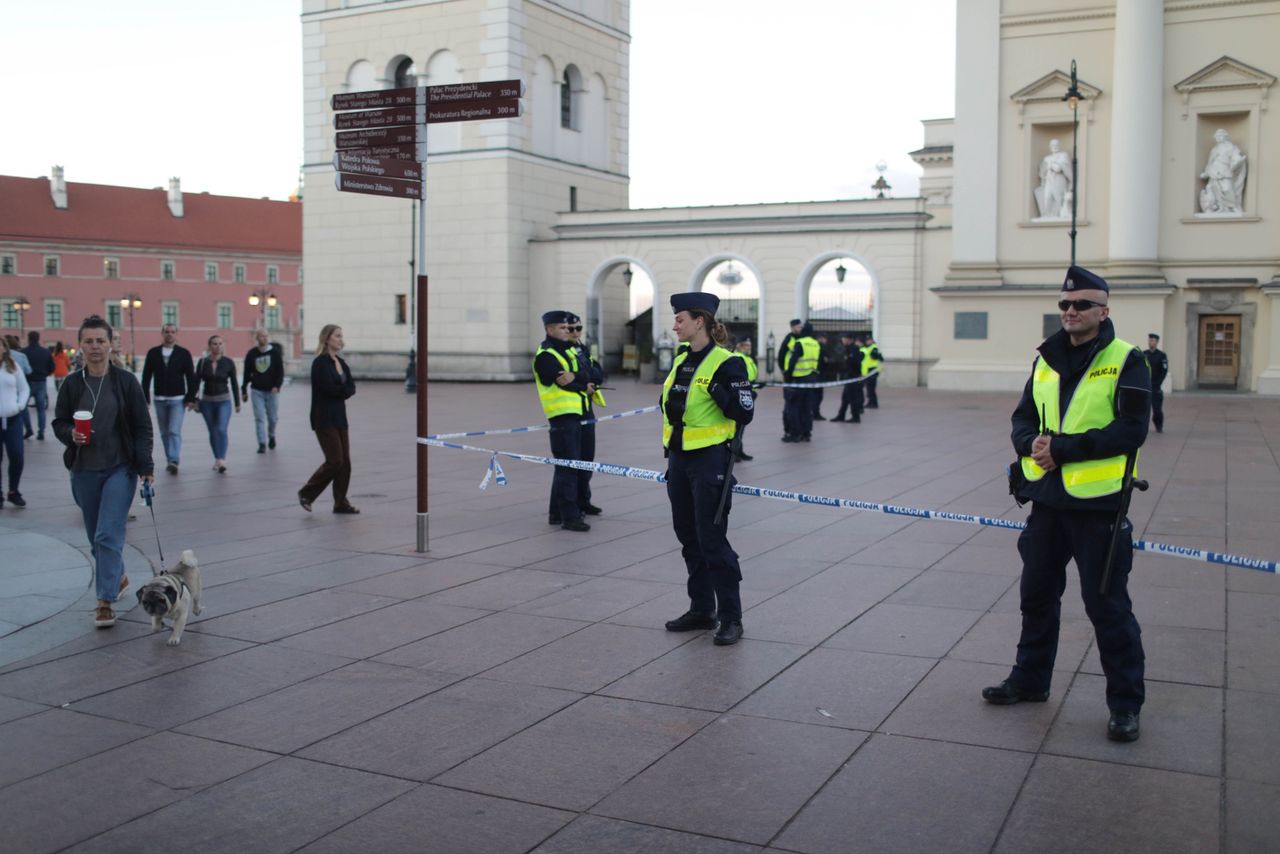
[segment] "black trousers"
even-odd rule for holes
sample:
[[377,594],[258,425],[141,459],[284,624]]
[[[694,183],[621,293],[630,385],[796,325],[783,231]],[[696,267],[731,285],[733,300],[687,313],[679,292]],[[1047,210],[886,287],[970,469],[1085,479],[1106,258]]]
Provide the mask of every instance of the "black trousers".
[[[579,469],[556,465],[553,476],[550,499],[550,514],[559,516],[562,521],[581,520],[581,500],[579,494]],[[550,446],[552,456],[558,459],[573,460],[582,460],[582,443],[583,431],[580,415],[564,415],[550,419]],[[592,451],[594,454],[594,432],[592,432]]]
[[314,502],[327,486],[332,482],[332,491],[335,507],[345,507],[349,504],[347,496],[351,474],[351,462],[348,430],[334,427],[325,427],[314,430],[324,456],[324,461],[299,492],[299,496],[304,498],[309,502]]
[[[560,459],[574,458],[586,461],[595,461],[595,424],[580,424],[578,456],[574,457],[561,456],[553,451],[553,455]],[[580,510],[590,504],[591,493],[590,482],[593,472],[575,469],[570,469],[576,479],[576,503]],[[554,487],[549,500],[549,516],[563,516]],[[586,418],[595,418],[589,413]]]
[[862,385],[866,385],[866,406],[873,408],[878,408],[878,401],[876,387],[878,377],[878,373],[871,373]]
[[854,382],[843,386],[842,391],[841,404],[837,415],[840,419],[844,418],[846,410],[850,410],[853,417],[860,418],[863,411],[863,395],[861,382]]
[[1158,388],[1153,388],[1151,395],[1152,419],[1154,425],[1158,431],[1162,431],[1164,421],[1163,408],[1163,391]]
[[[806,388],[785,388],[784,393],[784,428],[788,434],[799,436],[810,435],[812,431],[813,413],[812,395],[815,390]],[[801,383],[812,381],[807,379],[794,379],[790,382]]]
[[1106,702],[1112,711],[1139,711],[1144,701],[1144,655],[1140,631],[1127,590],[1127,582],[1132,563],[1132,525],[1125,518],[1107,594],[1098,593],[1115,512],[1055,509],[1035,502],[1025,530],[1020,534],[1017,547],[1024,563],[1020,589],[1021,597],[1022,629],[1010,681],[1033,691],[1049,691],[1059,639],[1061,600],[1065,587],[1065,568],[1073,557],[1078,567],[1083,602],[1094,630],[1106,683]]
[[814,388],[811,392],[812,415],[816,418],[820,413],[820,407],[824,397],[824,388]]
[[688,574],[687,587],[691,611],[708,614],[715,613],[722,620],[740,621],[742,613],[739,588],[741,577],[738,556],[727,541],[728,517],[733,495],[728,496],[724,517],[718,526],[713,522],[722,492],[731,447],[727,443],[692,451],[671,450],[668,461],[667,490],[671,506],[674,532],[681,545]]

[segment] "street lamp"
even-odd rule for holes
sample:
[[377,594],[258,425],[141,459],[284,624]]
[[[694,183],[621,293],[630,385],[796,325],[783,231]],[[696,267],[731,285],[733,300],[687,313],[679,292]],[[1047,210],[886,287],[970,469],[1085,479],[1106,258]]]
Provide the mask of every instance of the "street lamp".
[[1078,90],[1077,67],[1075,59],[1071,61],[1070,86],[1062,100],[1067,102],[1072,112],[1073,128],[1072,163],[1071,208],[1071,228],[1069,233],[1071,248],[1071,266],[1076,264],[1077,208],[1078,190],[1080,185],[1077,154],[1078,134],[1078,104],[1086,97]]
[[837,282],[842,284],[845,280],[847,270],[841,262],[834,270]]
[[249,296],[248,300],[250,305],[256,307],[260,307],[260,314],[261,326],[264,330],[267,326],[265,312],[267,306],[274,307],[279,303],[277,297],[266,288],[261,288],[256,290]]
[[135,310],[142,307],[142,300],[135,294],[129,294],[120,300],[120,304],[122,308],[128,309],[131,338],[130,346],[131,350],[130,355],[130,370],[136,370],[136,344],[135,321]]
[[628,288],[630,288],[633,278],[633,273],[629,263],[622,274],[624,285]]
[[26,297],[17,297],[10,304],[10,308],[18,314],[20,335],[25,335],[25,313],[30,310],[31,306]]

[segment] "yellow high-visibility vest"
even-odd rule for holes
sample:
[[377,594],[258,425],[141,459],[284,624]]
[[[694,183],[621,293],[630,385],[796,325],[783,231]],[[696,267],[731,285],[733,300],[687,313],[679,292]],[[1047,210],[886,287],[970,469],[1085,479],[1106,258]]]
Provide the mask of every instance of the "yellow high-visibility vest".
[[[1077,386],[1071,398],[1064,419],[1059,410],[1060,376],[1042,357],[1038,357],[1034,367],[1032,389],[1036,410],[1044,413],[1044,431],[1052,433],[1080,434],[1090,429],[1103,428],[1115,419],[1114,403],[1119,377],[1129,353],[1136,347],[1116,338],[1098,353]],[[1118,493],[1121,489],[1127,457],[1123,454],[1107,458],[1068,463],[1060,467],[1065,491],[1074,498],[1089,499]],[[1028,481],[1039,481],[1046,472],[1027,455],[1021,458],[1022,473]]]
[[805,377],[817,372],[820,352],[820,343],[815,339],[808,336],[803,336],[795,339],[791,349],[800,348],[800,357],[794,360],[791,377],[796,379]]
[[758,377],[758,365],[753,357],[741,352],[734,352],[733,355],[742,359],[746,366],[747,375],[750,382],[755,382]]
[[[586,396],[581,392],[568,390],[554,383],[545,386],[540,380],[535,367],[534,371],[534,378],[545,417],[549,419],[560,416],[573,414],[580,415],[586,411]],[[556,349],[543,347],[536,352],[534,358],[535,366],[537,357],[544,352],[552,354],[561,365],[563,370],[576,374],[578,369],[576,355],[571,348],[567,357]]]
[[[735,432],[735,422],[725,416],[708,391],[711,380],[717,370],[724,361],[735,356],[731,352],[714,344],[695,371],[687,394],[684,414],[681,446],[682,450],[693,450],[731,441]],[[661,401],[663,418],[663,445],[668,448],[673,429],[667,415],[667,400],[679,367],[689,357],[687,350],[676,356],[672,369],[664,382]]]
[[863,355],[863,373],[868,374],[877,369],[881,365],[881,360],[873,358],[872,351],[876,349],[876,345],[872,344],[859,348]]

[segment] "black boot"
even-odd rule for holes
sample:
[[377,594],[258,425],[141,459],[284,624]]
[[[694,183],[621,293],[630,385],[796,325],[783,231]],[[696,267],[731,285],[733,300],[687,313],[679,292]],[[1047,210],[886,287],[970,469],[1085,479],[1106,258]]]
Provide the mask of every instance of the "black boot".
[[732,645],[737,643],[743,636],[743,626],[741,620],[721,620],[713,639],[714,645]]

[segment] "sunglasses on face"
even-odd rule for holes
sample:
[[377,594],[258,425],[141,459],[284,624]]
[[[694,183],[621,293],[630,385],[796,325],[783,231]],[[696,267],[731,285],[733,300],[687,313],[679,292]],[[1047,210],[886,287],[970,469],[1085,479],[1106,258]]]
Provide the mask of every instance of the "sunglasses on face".
[[1085,299],[1077,299],[1073,300],[1067,299],[1063,299],[1058,302],[1058,306],[1061,311],[1065,312],[1072,308],[1079,312],[1083,312],[1094,307],[1106,307],[1106,304],[1100,303]]
[[577,332],[582,331],[584,327],[581,325],[570,325],[566,327],[570,331]]

